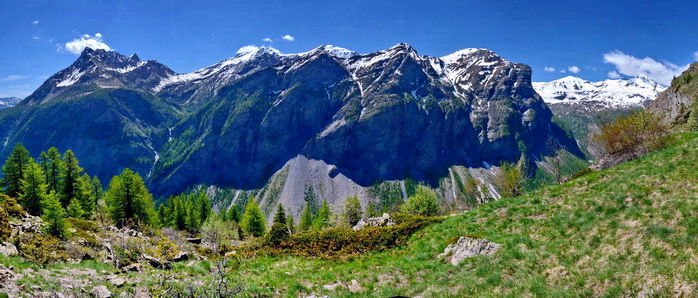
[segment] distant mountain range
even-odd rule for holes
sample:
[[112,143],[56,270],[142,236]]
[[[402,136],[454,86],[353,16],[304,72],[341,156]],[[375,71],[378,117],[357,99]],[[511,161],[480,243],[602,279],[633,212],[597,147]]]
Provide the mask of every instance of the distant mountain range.
[[568,76],[563,78],[549,82],[534,82],[533,87],[544,100],[547,104],[590,104],[601,105],[610,108],[617,108],[646,106],[650,102],[657,98],[658,94],[668,88],[646,77],[642,76],[633,78],[617,79],[612,79],[596,82],[592,82],[576,77]]
[[408,44],[399,44],[386,50],[365,54],[327,45],[303,53],[283,54],[272,48],[264,47],[243,53],[191,73],[178,74],[153,59],[143,63],[137,55],[125,56],[112,51],[86,49],[72,65],[52,76],[32,94],[15,107],[0,112],[0,135],[5,139],[0,158],[6,157],[14,144],[21,141],[31,152],[39,152],[51,146],[75,151],[85,169],[107,179],[127,166],[141,173],[157,196],[165,196],[201,185],[232,189],[221,201],[243,204],[248,197],[257,197],[266,211],[281,202],[297,216],[306,201],[318,204],[325,200],[338,207],[349,195],[358,195],[365,205],[384,199],[371,188],[385,182],[396,196],[405,197],[412,189],[405,186],[405,180],[423,181],[441,189],[441,200],[450,204],[463,196],[458,189],[469,175],[482,182],[492,197],[499,196],[491,183],[493,172],[489,167],[503,161],[514,162],[527,155],[539,161],[541,155],[549,155],[548,144],[556,143],[579,156],[583,156],[575,141],[553,122],[551,111],[531,85],[531,67],[511,62],[486,49],[465,49],[443,57],[422,56]]
[[14,97],[8,97],[4,98],[0,98],[0,109],[3,109],[8,108],[14,106],[20,102],[21,100],[20,98]]

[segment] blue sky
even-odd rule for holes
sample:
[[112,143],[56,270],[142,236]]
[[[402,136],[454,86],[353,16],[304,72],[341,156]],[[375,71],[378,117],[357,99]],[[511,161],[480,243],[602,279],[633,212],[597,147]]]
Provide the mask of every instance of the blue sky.
[[[270,45],[285,53],[303,52],[322,44],[331,44],[364,53],[385,49],[400,42],[410,43],[421,55],[440,56],[465,48],[489,48],[510,61],[525,63],[532,67],[534,81],[548,81],[572,74],[592,81],[643,74],[665,82],[698,57],[697,19],[698,3],[691,1],[477,1],[327,1],[265,1],[261,3],[246,1],[183,1],[173,0],[151,1],[65,1],[3,0],[0,12],[0,96],[26,96],[42,83],[47,77],[68,66],[78,57],[70,51],[87,42],[99,42],[123,54],[137,53],[141,58],[158,60],[178,72],[189,72],[235,55],[239,48],[246,45]],[[286,35],[293,36],[293,41],[281,39]]]

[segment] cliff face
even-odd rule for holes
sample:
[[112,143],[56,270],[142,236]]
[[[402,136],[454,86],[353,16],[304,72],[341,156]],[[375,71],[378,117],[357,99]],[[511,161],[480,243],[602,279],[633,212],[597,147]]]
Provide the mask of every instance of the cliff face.
[[1,152],[6,156],[16,142],[21,142],[35,154],[52,146],[75,151],[87,171],[107,179],[129,166],[142,174],[157,197],[177,193],[199,184],[247,190],[268,189],[274,180],[275,191],[263,194],[266,202],[303,200],[308,189],[317,197],[339,203],[350,194],[365,196],[366,188],[380,181],[412,179],[438,185],[444,177],[453,177],[452,167],[485,168],[503,161],[517,161],[523,153],[532,155],[548,154],[547,144],[554,142],[581,156],[574,139],[551,122],[551,112],[532,87],[530,67],[508,61],[485,49],[467,49],[439,58],[420,55],[407,44],[399,44],[389,49],[364,55],[331,46],[322,46],[302,54],[282,54],[271,48],[256,49],[188,74],[177,74],[155,61],[142,62],[136,55],[126,57],[114,52],[86,50],[74,64],[55,75],[17,107],[0,112],[0,131],[6,142]]
[[670,87],[660,94],[655,101],[651,103],[647,108],[660,115],[669,123],[675,123],[677,124],[686,123],[692,111],[692,106],[698,99],[698,63],[693,63],[690,67],[679,76],[673,79]]

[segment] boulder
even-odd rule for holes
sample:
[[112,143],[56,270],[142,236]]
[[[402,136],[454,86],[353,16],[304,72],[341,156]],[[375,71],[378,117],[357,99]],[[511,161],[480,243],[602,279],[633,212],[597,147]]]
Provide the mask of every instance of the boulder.
[[172,267],[171,263],[165,260],[160,261],[160,260],[151,256],[145,255],[142,257],[153,267],[159,269],[171,269]]
[[354,293],[362,291],[363,289],[357,280],[351,280],[351,281],[347,286],[350,292]]
[[176,262],[185,261],[189,260],[189,254],[186,252],[180,251],[172,259],[172,261]]
[[18,254],[18,251],[15,245],[11,243],[5,242],[0,242],[0,255],[9,256],[13,256]]
[[116,276],[114,276],[109,278],[109,283],[116,287],[120,287],[124,285],[126,283],[126,279],[122,277]]
[[121,269],[122,272],[139,272],[143,271],[143,264],[141,263],[135,263],[125,266],[122,268]]
[[484,239],[478,239],[467,237],[460,237],[457,243],[448,245],[442,254],[437,255],[437,259],[444,259],[453,265],[457,265],[466,258],[484,255],[487,256],[494,254],[498,250],[501,245]]
[[92,294],[92,296],[99,298],[104,298],[111,297],[112,293],[109,291],[107,287],[103,285],[98,285],[100,286],[95,286],[90,293]]
[[368,227],[383,227],[396,225],[394,221],[389,214],[385,213],[380,217],[374,217],[362,219],[351,229],[355,230],[359,230]]

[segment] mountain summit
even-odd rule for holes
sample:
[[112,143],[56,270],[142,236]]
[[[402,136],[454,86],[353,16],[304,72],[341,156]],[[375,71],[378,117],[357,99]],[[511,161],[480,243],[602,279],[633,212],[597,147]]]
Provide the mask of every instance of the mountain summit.
[[127,166],[141,173],[158,196],[176,193],[196,185],[215,185],[246,193],[225,199],[239,205],[246,197],[255,196],[264,208],[283,202],[296,216],[309,194],[335,205],[341,204],[346,197],[356,195],[364,202],[383,200],[367,190],[373,185],[385,181],[416,180],[442,187],[444,200],[452,202],[459,198],[455,188],[468,177],[474,177],[483,183],[492,197],[499,195],[491,184],[493,172],[490,167],[504,161],[515,162],[525,156],[530,162],[550,153],[548,146],[551,142],[582,156],[575,142],[551,121],[552,113],[531,85],[531,67],[511,62],[486,49],[464,49],[443,57],[422,56],[408,44],[402,43],[385,50],[364,55],[327,44],[304,53],[284,54],[270,47],[252,48],[213,65],[189,73],[177,74],[155,61],[142,62],[135,54],[129,57],[108,51],[86,49],[75,63],[51,77],[19,107],[24,113],[0,112],[0,133],[7,138],[1,153],[6,157],[14,143],[21,142],[32,152],[39,152],[53,146],[72,149],[80,158],[85,169],[106,179]]
[[540,95],[548,104],[563,103],[569,104],[594,102],[603,104],[612,107],[636,107],[645,106],[655,99],[659,93],[668,88],[645,76],[640,76],[632,78],[616,79],[612,79],[596,82],[592,82],[573,76],[568,76],[563,78],[549,82],[534,82],[533,86]]

